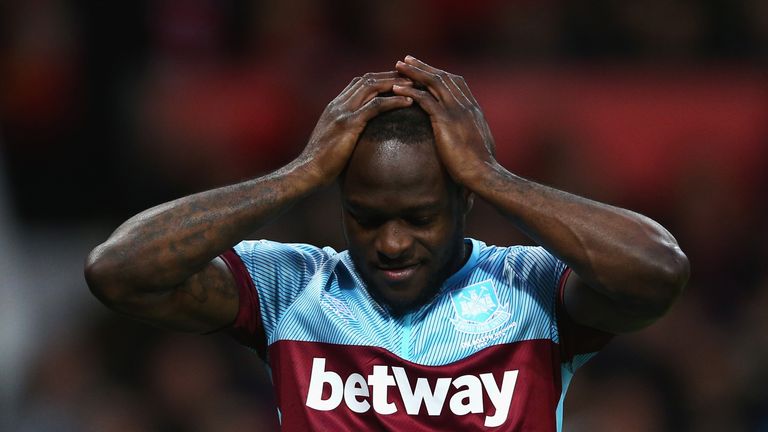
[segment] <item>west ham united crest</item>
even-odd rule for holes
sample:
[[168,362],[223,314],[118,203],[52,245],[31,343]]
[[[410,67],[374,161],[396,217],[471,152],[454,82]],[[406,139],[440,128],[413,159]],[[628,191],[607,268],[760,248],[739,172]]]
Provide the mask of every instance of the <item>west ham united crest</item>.
[[458,331],[471,334],[479,334],[492,331],[500,327],[508,321],[511,316],[508,304],[502,305],[499,300],[493,283],[491,279],[451,291],[450,295],[457,317],[450,320]]

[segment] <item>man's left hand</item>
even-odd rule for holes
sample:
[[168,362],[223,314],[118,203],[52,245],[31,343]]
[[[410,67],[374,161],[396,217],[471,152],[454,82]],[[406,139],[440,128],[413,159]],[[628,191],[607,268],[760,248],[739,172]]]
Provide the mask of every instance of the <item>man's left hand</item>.
[[494,143],[488,126],[479,105],[471,93],[463,77],[435,68],[411,56],[406,56],[405,60],[397,62],[396,69],[400,74],[426,87],[426,91],[410,86],[393,85],[393,92],[398,95],[412,97],[430,116],[438,154],[449,173],[455,181],[469,187],[473,180],[477,179],[490,167],[498,165],[493,155]]

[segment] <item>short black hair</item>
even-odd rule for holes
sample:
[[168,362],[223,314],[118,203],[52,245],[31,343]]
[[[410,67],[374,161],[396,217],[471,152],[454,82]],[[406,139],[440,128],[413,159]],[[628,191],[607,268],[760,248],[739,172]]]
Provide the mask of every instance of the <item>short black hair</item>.
[[[369,120],[359,139],[380,142],[395,140],[408,144],[412,143],[429,142],[434,142],[434,135],[429,116],[415,101],[412,105],[384,112]],[[387,96],[386,93],[381,96]]]

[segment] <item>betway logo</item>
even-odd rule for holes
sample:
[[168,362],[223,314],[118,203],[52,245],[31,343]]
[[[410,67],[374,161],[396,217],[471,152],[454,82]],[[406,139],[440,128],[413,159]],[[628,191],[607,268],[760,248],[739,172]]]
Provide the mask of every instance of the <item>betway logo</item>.
[[[383,365],[374,365],[372,373],[366,377],[355,372],[343,380],[340,375],[330,370],[326,371],[326,358],[314,358],[306,402],[308,407],[321,411],[328,411],[337,408],[343,401],[349,409],[356,413],[365,413],[372,408],[377,414],[388,415],[395,413],[398,409],[395,403],[389,401],[389,387],[396,386],[408,415],[418,415],[421,405],[425,404],[428,415],[439,416],[443,412],[448,392],[451,386],[460,390],[453,394],[448,403],[449,410],[455,415],[480,414],[485,412],[483,392],[487,394],[495,410],[494,415],[486,415],[484,423],[485,427],[496,427],[502,425],[507,418],[518,374],[517,370],[504,372],[500,388],[492,373],[476,375],[464,375],[457,378],[437,378],[434,389],[426,378],[417,378],[415,387],[403,367],[390,367]],[[331,392],[327,399],[323,399],[323,389],[326,384],[330,385]]]

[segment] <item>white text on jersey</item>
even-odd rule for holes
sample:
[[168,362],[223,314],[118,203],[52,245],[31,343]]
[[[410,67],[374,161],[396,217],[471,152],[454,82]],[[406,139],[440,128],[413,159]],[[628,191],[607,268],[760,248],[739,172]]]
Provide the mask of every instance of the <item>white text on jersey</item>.
[[[438,378],[433,389],[426,378],[417,378],[415,388],[403,367],[391,367],[392,375],[389,371],[390,367],[383,365],[374,365],[372,373],[365,378],[362,374],[353,373],[344,380],[335,372],[325,369],[326,358],[314,358],[306,402],[308,407],[321,411],[329,411],[338,407],[343,400],[349,409],[356,413],[365,413],[372,408],[376,413],[384,415],[394,414],[397,410],[397,405],[388,399],[388,387],[392,386],[397,387],[407,414],[418,415],[421,405],[425,405],[427,414],[431,416],[441,415],[451,385],[458,390],[449,400],[449,409],[454,415],[480,414],[485,412],[483,389],[496,410],[492,415],[486,415],[484,423],[485,427],[498,427],[506,421],[511,403],[518,374],[518,370],[504,372],[500,389],[493,374],[465,375],[455,378]],[[322,397],[323,389],[326,384],[330,385],[330,395],[326,400]]]

